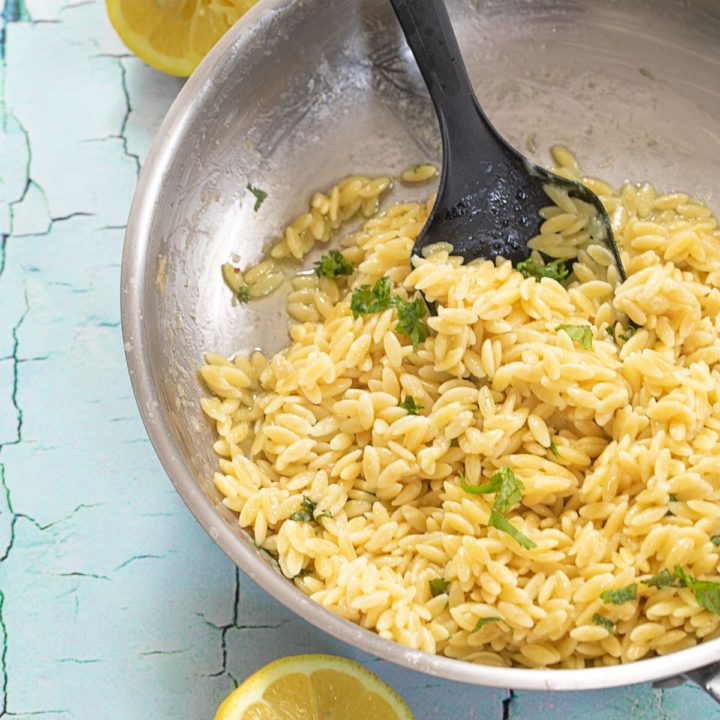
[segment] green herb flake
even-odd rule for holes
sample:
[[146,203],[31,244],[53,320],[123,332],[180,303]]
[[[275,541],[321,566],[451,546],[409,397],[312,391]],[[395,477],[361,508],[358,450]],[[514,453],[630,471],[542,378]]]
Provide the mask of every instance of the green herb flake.
[[491,616],[487,617],[479,618],[472,630],[471,629],[470,634],[477,632],[489,623],[498,621],[502,621],[502,618],[497,616]]
[[556,457],[559,457],[559,452],[557,447],[555,443],[551,442],[548,448],[552,454]]
[[466,481],[464,473],[459,474],[461,486],[464,491],[470,494],[474,494],[478,495],[483,494],[494,493],[499,490],[501,482],[500,472],[499,471],[493,475],[490,481],[481,485],[471,485]]
[[524,486],[508,466],[501,466],[488,482],[477,486],[467,483],[463,474],[460,475],[461,486],[465,492],[472,494],[478,494],[497,493],[491,512],[488,525],[510,535],[524,548],[529,549],[536,547],[535,543],[513,526],[505,516],[506,512],[521,499]]
[[670,571],[665,569],[653,576],[648,580],[643,582],[645,585],[659,589],[662,589],[670,587],[682,587]]
[[405,301],[401,299],[397,299],[398,322],[395,329],[398,332],[408,336],[412,342],[414,350],[427,339],[429,333],[429,329],[424,319],[427,315],[427,308],[424,301],[421,297],[416,297],[414,301]]
[[254,195],[255,199],[254,207],[253,208],[254,212],[258,212],[260,208],[268,196],[268,193],[259,188],[255,187],[251,184],[246,185],[247,190]]
[[616,623],[609,619],[597,613],[592,616],[592,622],[597,625],[602,627],[608,631],[609,633],[613,633],[615,629]]
[[432,598],[448,593],[449,584],[448,581],[442,578],[434,578],[429,581],[429,587]]
[[613,326],[609,325],[605,327],[605,331],[612,340],[615,341],[615,330]]
[[249,295],[249,288],[246,286],[238,289],[236,295],[238,302],[244,304],[248,302],[250,298]]
[[294,512],[289,516],[289,520],[299,522],[311,522],[313,519],[313,514],[306,510],[304,510]]
[[500,475],[500,487],[492,508],[500,513],[504,513],[521,500],[524,487],[523,483],[517,478],[512,470],[506,466],[502,466],[495,475]]
[[564,331],[574,342],[578,342],[584,349],[590,350],[592,347],[593,336],[592,331],[592,327],[588,325],[580,325],[562,324],[556,327],[556,331]]
[[601,602],[608,604],[614,604],[619,605],[637,599],[637,583],[633,583],[623,588],[603,591],[600,595]]
[[404,400],[398,405],[407,411],[408,415],[418,415],[418,411],[423,410],[425,406],[417,404],[412,396],[406,396]]
[[392,307],[395,303],[395,299],[391,294],[391,282],[389,278],[384,277],[377,280],[373,286],[365,285],[361,286],[353,292],[351,300],[351,309],[354,319],[363,315],[378,313]]
[[301,504],[302,509],[293,513],[289,517],[290,520],[300,522],[310,522],[314,520],[314,512],[317,506],[317,504],[309,498],[304,495]]
[[685,573],[679,565],[676,565],[674,569],[675,576],[683,587],[689,588],[694,594],[696,600],[700,606],[713,612],[720,615],[720,583],[716,582],[699,580]]
[[508,534],[520,544],[523,548],[530,549],[537,547],[536,543],[515,528],[505,516],[492,509],[488,525]]
[[533,277],[539,280],[544,277],[550,278],[560,282],[566,279],[571,272],[567,264],[567,260],[558,259],[550,262],[543,266],[537,265],[531,257],[517,264],[516,269],[526,277]]
[[325,277],[333,279],[343,276],[348,276],[353,274],[355,268],[343,255],[339,250],[331,250],[329,253],[321,257],[319,261],[315,263],[315,272],[318,277]]
[[637,329],[633,326],[628,326],[625,330],[625,332],[620,334],[618,337],[625,342],[626,342],[635,334]]
[[717,546],[715,547],[720,547],[720,535],[712,535],[710,539],[713,545]]

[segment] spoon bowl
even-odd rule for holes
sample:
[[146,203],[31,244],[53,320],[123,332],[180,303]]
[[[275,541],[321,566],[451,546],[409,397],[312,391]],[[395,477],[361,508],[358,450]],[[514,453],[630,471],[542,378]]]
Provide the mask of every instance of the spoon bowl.
[[423,255],[428,247],[440,243],[452,245],[454,255],[462,256],[465,262],[502,257],[516,265],[531,256],[530,241],[540,234],[543,219],[539,212],[550,204],[552,188],[591,205],[597,213],[588,226],[590,242],[601,243],[611,251],[621,281],[625,279],[625,274],[606,211],[598,197],[583,185],[550,172],[524,157],[500,136],[483,112],[474,92],[443,0],[391,0],[393,8],[423,77],[438,117],[443,147],[443,163],[436,201],[428,219],[413,248],[413,255]]

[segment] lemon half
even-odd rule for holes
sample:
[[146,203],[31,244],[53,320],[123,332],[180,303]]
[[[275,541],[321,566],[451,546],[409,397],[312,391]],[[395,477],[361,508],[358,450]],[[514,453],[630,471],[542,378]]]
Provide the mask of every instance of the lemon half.
[[413,720],[413,716],[406,704],[389,686],[361,665],[341,657],[316,654],[287,657],[271,663],[255,673],[230,694],[217,711],[215,720]]
[[189,76],[225,32],[259,0],[106,0],[108,15],[113,26],[127,47],[140,58],[158,70],[178,76]]

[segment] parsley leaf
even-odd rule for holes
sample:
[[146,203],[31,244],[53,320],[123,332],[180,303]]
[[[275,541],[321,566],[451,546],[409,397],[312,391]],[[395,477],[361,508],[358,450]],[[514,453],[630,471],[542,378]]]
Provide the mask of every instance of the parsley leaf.
[[609,633],[613,633],[616,625],[616,623],[609,619],[597,613],[592,616],[592,622],[606,629]]
[[411,340],[415,349],[425,340],[429,333],[429,329],[424,320],[427,314],[427,308],[422,298],[417,296],[414,301],[407,301],[391,294],[391,282],[389,278],[383,277],[376,281],[372,288],[368,285],[362,285],[353,292],[351,299],[351,310],[354,318],[383,311],[396,305],[398,314],[398,322],[395,328],[397,332],[407,335]]
[[502,621],[502,618],[497,616],[491,616],[489,617],[479,618],[472,630],[471,629],[470,634],[474,633],[478,631],[488,623],[498,621]]
[[329,253],[321,257],[319,261],[315,263],[315,272],[318,277],[325,277],[333,279],[342,276],[347,276],[352,275],[354,271],[354,267],[343,255],[339,250],[331,250]]
[[418,415],[418,411],[423,410],[424,406],[416,404],[415,399],[411,396],[406,396],[404,400],[398,405],[407,411],[408,415]]
[[238,301],[243,304],[247,303],[249,300],[249,287],[245,286],[238,289],[236,295]]
[[499,471],[493,475],[490,481],[481,485],[472,485],[466,482],[464,473],[460,472],[460,480],[462,489],[467,493],[479,495],[480,494],[494,493],[499,490],[502,478]]
[[720,583],[711,581],[698,580],[691,576],[686,574],[678,564],[674,569],[675,576],[683,586],[692,590],[699,605],[717,614],[720,614]]
[[255,196],[254,212],[258,212],[258,211],[268,196],[268,193],[260,189],[255,187],[251,183],[246,186],[247,190]]
[[351,300],[351,310],[354,318],[364,315],[376,313],[383,311],[391,307],[395,304],[395,299],[391,294],[391,282],[389,278],[384,277],[377,280],[371,288],[369,285],[362,285],[353,292]]
[[398,298],[397,302],[398,322],[395,329],[399,332],[408,336],[412,342],[414,350],[422,343],[425,341],[429,333],[429,329],[424,320],[427,314],[427,307],[421,297],[416,297],[414,301],[410,302]]
[[447,594],[449,585],[448,581],[442,578],[436,578],[429,580],[429,587],[431,595],[433,598],[443,594]]
[[659,589],[670,587],[681,587],[669,570],[665,569],[653,576],[648,580],[643,582],[645,585]]
[[634,325],[629,325],[625,330],[625,332],[620,334],[618,338],[626,342],[636,333],[637,329]]
[[559,457],[559,452],[557,447],[555,443],[551,442],[548,449],[549,449],[552,454],[556,457]]
[[570,270],[567,265],[567,260],[559,259],[542,266],[537,265],[531,257],[517,264],[516,269],[526,277],[533,277],[537,279],[544,277],[548,277],[561,283],[569,274]]
[[488,525],[507,533],[517,541],[523,548],[530,549],[536,547],[535,543],[514,527],[505,516],[506,512],[521,499],[524,486],[508,466],[502,466],[491,478],[487,483],[475,486],[466,482],[464,474],[460,475],[461,486],[463,490],[471,494],[478,494],[497,493],[491,512]]
[[518,480],[513,471],[508,466],[502,466],[495,475],[500,475],[500,487],[492,508],[500,513],[505,513],[513,506],[518,503],[521,499],[524,486],[522,482]]
[[531,549],[537,546],[534,542],[514,527],[506,517],[495,510],[491,510],[488,526],[494,527],[499,530],[508,534],[514,539],[523,547],[527,549]]
[[582,347],[588,350],[592,348],[593,335],[592,332],[592,327],[588,325],[580,325],[562,324],[557,326],[556,331],[563,330],[574,341],[580,343]]
[[307,510],[303,510],[294,512],[289,516],[289,520],[300,522],[311,522],[313,519],[313,515]]
[[715,547],[720,547],[720,535],[715,535],[710,537],[710,539],[713,545],[717,546]]
[[620,604],[637,599],[637,583],[633,583],[623,588],[603,591],[600,595],[601,602],[608,604]]
[[289,520],[303,522],[319,521],[323,517],[332,517],[331,513],[326,511],[319,514],[315,518],[314,513],[317,507],[317,504],[309,498],[304,495],[301,505],[302,509],[293,513],[289,516]]

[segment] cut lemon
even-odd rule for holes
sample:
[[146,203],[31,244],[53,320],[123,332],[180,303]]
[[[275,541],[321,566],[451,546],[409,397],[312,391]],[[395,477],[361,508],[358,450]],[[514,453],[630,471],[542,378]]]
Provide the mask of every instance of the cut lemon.
[[111,23],[127,47],[140,58],[158,70],[178,76],[189,76],[225,32],[259,0],[106,0],[108,13]]
[[406,704],[389,686],[361,665],[341,657],[317,654],[288,657],[269,664],[250,677],[231,693],[218,709],[215,720],[413,720],[413,716]]

